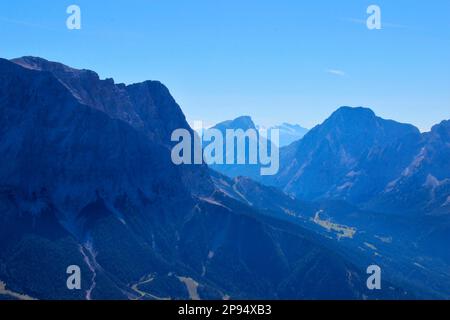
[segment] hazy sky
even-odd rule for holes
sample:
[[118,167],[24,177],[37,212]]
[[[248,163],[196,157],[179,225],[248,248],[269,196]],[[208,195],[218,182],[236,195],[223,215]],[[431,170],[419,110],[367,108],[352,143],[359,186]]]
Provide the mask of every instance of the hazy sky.
[[[80,68],[94,69],[102,78],[111,77],[118,82],[132,83],[148,79],[159,80],[166,84],[183,109],[189,120],[201,120],[212,123],[245,114],[250,115],[259,123],[266,125],[284,122],[298,123],[309,128],[322,121],[340,105],[369,106],[380,116],[414,124],[424,131],[443,119],[450,119],[450,1],[446,0],[371,0],[316,0],[312,1],[286,0],[156,0],[96,1],[88,0],[56,1],[52,0],[26,1],[16,0],[0,2],[0,57],[11,58],[26,55],[39,56]],[[68,30],[66,26],[66,8],[72,4],[80,5],[82,15],[82,30]],[[366,27],[367,7],[372,4],[380,5],[383,30],[370,30]]]

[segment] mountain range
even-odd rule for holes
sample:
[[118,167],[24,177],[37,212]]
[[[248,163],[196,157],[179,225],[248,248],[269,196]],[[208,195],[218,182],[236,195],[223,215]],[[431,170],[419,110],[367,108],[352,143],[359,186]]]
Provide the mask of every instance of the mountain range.
[[[0,59],[0,151],[3,156],[0,168],[0,298],[75,299],[373,299],[449,298],[449,256],[442,249],[449,239],[448,206],[448,169],[449,125],[445,121],[423,135],[415,127],[377,118],[369,109],[340,108],[323,124],[311,130],[300,140],[281,149],[281,171],[271,178],[228,177],[204,165],[174,165],[170,158],[172,130],[182,128],[192,132],[181,109],[165,86],[155,80],[129,85],[115,83],[112,79],[101,80],[94,71],[76,69],[34,56],[11,60]],[[375,261],[387,269],[382,290],[368,290],[366,268]],[[68,290],[66,268],[78,264],[82,275],[82,290]],[[246,117],[233,125],[254,127],[252,120]],[[409,247],[410,239],[422,234],[415,242],[417,252]],[[408,214],[416,219],[409,225]]]
[[[449,121],[443,121],[432,128],[430,132],[422,133],[414,126],[380,118],[369,108],[341,107],[322,123],[312,129],[301,139],[280,149],[280,171],[274,176],[249,175],[247,165],[239,167],[242,176],[230,175],[235,181],[234,186],[253,203],[257,203],[277,216],[296,221],[312,221],[323,231],[334,233],[341,243],[357,251],[368,250],[383,261],[377,262],[394,273],[401,269],[403,274],[408,270],[419,278],[414,280],[420,285],[435,283],[442,291],[448,284],[448,273],[449,255],[446,245],[450,239],[450,168],[448,163],[450,142],[448,138],[450,133]],[[261,195],[260,188],[251,183],[245,176],[282,191],[285,196],[284,200],[276,196]],[[227,174],[227,167],[218,170]],[[418,273],[417,266],[422,269]]]
[[448,214],[450,210],[449,192],[450,182],[450,168],[448,160],[450,153],[450,121],[445,121],[433,127],[430,132],[422,133],[414,126],[380,118],[371,109],[342,107],[335,112],[323,123],[314,128],[302,139],[280,150],[280,172],[275,176],[262,178],[263,182],[276,186],[303,200],[316,200],[329,199],[344,200],[367,209],[391,213],[418,214]]

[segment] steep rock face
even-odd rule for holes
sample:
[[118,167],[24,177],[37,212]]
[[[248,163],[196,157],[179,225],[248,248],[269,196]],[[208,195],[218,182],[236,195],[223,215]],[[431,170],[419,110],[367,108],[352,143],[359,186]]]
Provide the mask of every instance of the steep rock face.
[[408,211],[414,213],[425,213],[450,215],[450,164],[448,160],[450,157],[450,121],[444,121],[439,124],[434,126],[430,132],[424,133],[420,149],[416,151],[411,160],[405,165],[401,174],[389,183],[381,195],[372,201],[375,208],[388,208],[394,211]]
[[[149,245],[136,239],[136,235],[126,225],[123,206],[133,207],[132,216],[143,215],[156,219],[162,215],[166,219],[182,219],[184,213],[180,208],[189,207],[191,193],[184,186],[179,168],[171,163],[169,148],[156,143],[124,121],[111,118],[108,114],[81,103],[50,73],[26,69],[5,60],[0,60],[1,132],[0,149],[3,155],[0,176],[2,195],[2,205],[9,214],[2,225],[5,229],[1,240],[4,251],[10,254],[5,257],[2,278],[9,285],[41,298],[79,298],[65,288],[65,270],[69,264],[75,263],[85,268],[87,291],[92,284],[87,284],[94,260],[87,268],[83,261],[93,259],[93,254],[86,253],[92,241],[99,260],[105,259],[110,262],[98,267],[97,288],[101,290],[92,297],[129,297],[128,280],[142,275],[142,270],[161,264],[148,249]],[[133,261],[122,266],[133,266],[127,276],[116,279],[114,267],[128,253]],[[55,251],[55,260],[35,261],[37,252],[51,254]],[[167,241],[167,236],[155,235],[154,241]],[[52,278],[51,271],[57,267],[59,271],[54,273],[58,278]],[[62,239],[61,243],[53,239],[58,235]],[[42,225],[47,229],[43,235]],[[46,263],[54,263],[52,268]],[[56,285],[57,291],[51,291]]]
[[[28,69],[51,73],[62,85],[66,87],[76,100],[83,104],[103,112],[114,119],[122,120],[144,134],[154,142],[169,149],[175,142],[170,141],[172,132],[177,129],[186,129],[195,137],[194,132],[189,126],[181,109],[164,85],[157,81],[149,81],[131,85],[115,84],[113,79],[100,80],[99,76],[91,70],[79,70],[64,65],[60,63],[52,62],[36,57],[22,57],[11,61]],[[208,194],[212,192],[212,183],[208,181],[208,174],[206,165],[197,165],[195,166],[186,166],[181,168],[183,182],[193,193]]]
[[180,128],[190,129],[179,106],[170,94],[169,90],[164,85],[157,81],[148,81],[127,86],[123,84],[115,84],[113,79],[101,80],[96,72],[89,70],[78,70],[59,63],[51,62],[41,58],[33,57],[22,57],[11,61],[26,68],[33,70],[48,72],[61,82],[80,103],[90,106],[107,114],[113,118],[122,120],[146,133],[153,140],[163,145],[171,145],[170,136],[173,130]]
[[90,70],[80,70],[69,67],[60,63],[51,62],[41,58],[33,57],[22,57],[11,61],[28,69],[39,71],[49,72],[64,85],[77,100],[81,103],[90,106],[107,114],[114,118],[120,119],[136,126],[143,126],[143,122],[138,115],[130,102],[124,85],[115,85],[113,79],[100,80],[98,74]]
[[2,184],[16,186],[31,193],[44,188],[57,197],[62,206],[69,205],[72,201],[81,205],[80,199],[70,199],[75,192],[87,197],[94,197],[97,191],[101,192],[119,194],[123,192],[140,190],[148,196],[153,192],[152,188],[166,188],[170,191],[174,185],[180,184],[179,169],[171,163],[168,149],[161,145],[153,142],[141,133],[122,121],[113,119],[104,113],[79,103],[52,75],[23,68],[2,60],[1,64],[2,98],[0,105],[3,111],[0,119],[2,134],[1,151],[4,156],[0,174]]

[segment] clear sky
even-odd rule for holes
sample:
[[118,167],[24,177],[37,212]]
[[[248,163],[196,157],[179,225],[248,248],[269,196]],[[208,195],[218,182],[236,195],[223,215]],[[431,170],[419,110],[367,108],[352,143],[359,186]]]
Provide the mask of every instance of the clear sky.
[[[245,114],[253,117],[257,123],[265,125],[289,122],[311,127],[321,122],[340,105],[371,107],[380,116],[414,124],[423,130],[427,130],[434,124],[450,117],[450,1],[446,0],[326,0],[303,1],[295,0],[140,0],[117,1],[86,0],[17,0],[0,2],[0,57],[11,58],[26,55],[39,56],[80,68],[94,69],[102,78],[111,77],[118,82],[132,83],[149,79],[158,80],[167,85],[189,119],[213,123]],[[82,30],[68,30],[66,26],[66,8],[73,3],[81,7]],[[366,27],[367,7],[372,4],[380,5],[382,15],[382,30],[370,30]]]

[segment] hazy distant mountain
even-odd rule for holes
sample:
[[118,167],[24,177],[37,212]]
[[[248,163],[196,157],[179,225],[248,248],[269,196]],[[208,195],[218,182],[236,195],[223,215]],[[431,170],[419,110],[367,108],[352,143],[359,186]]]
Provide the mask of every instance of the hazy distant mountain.
[[[11,61],[0,59],[0,150],[2,157],[0,173],[0,296],[8,295],[3,289],[41,299],[112,299],[135,298],[141,299],[178,298],[254,298],[326,299],[401,298],[411,296],[396,285],[374,293],[366,288],[365,262],[349,258],[334,242],[301,226],[279,218],[268,216],[254,206],[219,187],[218,178],[205,166],[174,166],[170,159],[170,132],[176,128],[189,128],[179,107],[162,84],[150,81],[128,86],[101,79],[92,71],[75,69],[38,58],[27,57]],[[66,268],[74,263],[82,269],[82,290],[69,291],[66,287]],[[194,296],[187,288],[197,288]]]
[[245,130],[252,129],[256,130],[256,128],[255,124],[250,116],[242,116],[233,120],[229,120],[225,121],[219,123],[212,127],[223,131],[227,129],[234,129],[232,130],[240,129]]
[[242,116],[232,120],[228,120],[217,124],[209,129],[216,129],[222,132],[223,137],[226,137],[226,130],[236,130],[240,129],[246,131],[250,129],[254,131],[256,134],[254,138],[249,137],[245,142],[245,146],[244,150],[239,150],[245,152],[245,164],[237,164],[237,160],[238,150],[236,144],[233,151],[227,150],[227,145],[225,140],[224,142],[223,153],[224,159],[229,152],[234,152],[234,164],[228,164],[224,163],[220,164],[211,164],[210,167],[215,170],[230,177],[247,176],[256,179],[261,175],[260,170],[260,164],[250,164],[249,158],[250,146],[250,142],[258,147],[258,140],[260,136],[256,126],[250,116]]
[[[256,139],[252,139],[251,143],[259,144],[257,142],[260,136],[264,138],[271,137],[271,130],[277,129],[279,133],[279,142],[273,141],[278,147],[287,145],[302,138],[308,130],[298,125],[294,125],[286,123],[279,125],[267,128],[256,125],[250,116],[242,116],[232,120],[224,121],[213,126],[212,129],[219,129],[225,137],[226,129],[236,130],[240,129],[246,131],[250,129],[257,131]],[[250,177],[254,179],[260,179],[261,174],[260,170],[261,166],[257,164],[249,164],[249,147],[246,143],[245,153],[246,151],[246,164],[244,165],[227,164],[215,165],[210,165],[211,168],[230,177],[236,177],[241,176]],[[226,150],[224,147],[224,154],[226,154]]]
[[[80,103],[102,112],[112,118],[120,120],[128,124],[151,140],[166,147],[170,147],[172,144],[170,136],[174,129],[183,128],[193,132],[189,126],[181,109],[170,94],[168,89],[158,81],[147,81],[130,85],[115,84],[113,79],[100,80],[98,75],[90,70],[79,70],[57,63],[34,57],[22,57],[11,61],[30,70],[48,72],[64,87],[68,90],[70,95]],[[211,185],[206,183],[207,177],[206,166],[186,166],[181,168],[183,177],[190,188],[198,188],[196,192],[211,193]],[[201,186],[194,184],[198,181],[203,181]]]
[[267,130],[269,131],[273,129],[275,129],[279,130],[279,147],[283,147],[301,139],[308,131],[308,129],[304,128],[299,125],[295,124],[284,123],[282,124],[270,127]]

